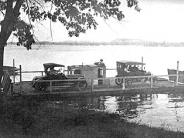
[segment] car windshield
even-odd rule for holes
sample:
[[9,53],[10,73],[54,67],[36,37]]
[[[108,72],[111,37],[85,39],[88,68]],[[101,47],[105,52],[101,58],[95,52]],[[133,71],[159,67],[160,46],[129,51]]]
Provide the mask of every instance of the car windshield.
[[48,68],[47,71],[47,75],[54,75],[52,74],[56,75],[60,73],[64,73],[64,68],[60,67],[51,67],[53,68]]
[[143,69],[141,65],[127,65],[125,69],[125,71],[135,71],[144,70],[144,67]]

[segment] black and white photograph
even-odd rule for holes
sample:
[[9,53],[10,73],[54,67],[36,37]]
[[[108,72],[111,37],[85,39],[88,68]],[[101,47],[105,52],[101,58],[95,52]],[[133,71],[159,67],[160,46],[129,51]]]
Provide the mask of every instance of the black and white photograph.
[[184,0],[0,0],[0,138],[184,138]]

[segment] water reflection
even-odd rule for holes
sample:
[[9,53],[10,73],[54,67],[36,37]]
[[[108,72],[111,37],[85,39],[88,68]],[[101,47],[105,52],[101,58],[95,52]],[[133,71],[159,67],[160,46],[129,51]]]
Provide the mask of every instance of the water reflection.
[[173,130],[178,131],[182,131],[184,132],[184,98],[184,94],[125,94],[127,95],[114,96],[82,97],[75,97],[64,99],[60,101],[51,102],[56,106],[57,105],[58,107],[64,104],[72,106],[75,108],[87,108],[91,110],[103,111],[111,113],[116,113],[120,114],[123,118],[127,119],[128,121],[137,122],[141,124],[145,124],[156,127],[164,127],[164,128]]

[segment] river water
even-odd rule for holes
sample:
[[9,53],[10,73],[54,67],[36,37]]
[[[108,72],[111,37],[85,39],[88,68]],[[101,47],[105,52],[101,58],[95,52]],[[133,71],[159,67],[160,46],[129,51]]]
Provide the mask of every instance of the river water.
[[[6,65],[12,65],[13,58],[15,60],[16,66],[22,65],[23,70],[43,70],[43,63],[51,62],[58,63],[66,65],[64,66],[71,65],[92,64],[97,61],[103,58],[105,65],[106,63],[107,68],[116,68],[116,61],[122,60],[126,60],[141,61],[142,56],[146,65],[146,70],[151,72],[155,75],[167,75],[167,68],[176,68],[177,61],[180,61],[180,69],[184,69],[184,47],[157,47],[135,46],[130,45],[126,46],[116,46],[118,45],[112,46],[108,45],[94,46],[71,46],[49,45],[50,46],[44,45],[46,46],[33,46],[33,50],[27,51],[24,47],[10,46],[5,47],[5,57],[4,61]],[[106,75],[110,76],[114,76],[117,74],[112,72]]]
[[[34,46],[32,51],[27,51],[24,47],[8,46],[5,49],[5,55],[4,59],[5,65],[12,65],[13,58],[15,60],[16,66],[22,65],[23,70],[43,70],[43,63],[52,62],[66,65],[92,64],[102,58],[108,69],[109,68],[116,68],[116,61],[121,60],[130,60],[141,61],[141,57],[144,57],[144,61],[146,64],[146,70],[151,72],[155,75],[167,75],[167,68],[176,68],[176,64],[178,59],[180,62],[180,70],[184,69],[184,47],[156,47],[134,46],[69,46],[49,45],[51,46]],[[114,112],[119,113],[123,117],[130,121],[137,122],[141,124],[145,124],[156,127],[162,127],[176,131],[184,131],[184,94],[180,94],[150,94],[148,95],[144,94],[113,96],[104,96],[79,98],[72,99],[67,101],[69,105],[82,106],[97,110],[109,112]],[[107,73],[107,77],[112,77],[116,75],[116,71]],[[54,104],[56,105],[62,101],[55,101]]]
[[56,108],[63,108],[61,103],[64,103],[75,108],[87,108],[92,110],[101,111],[112,113],[116,113],[120,114],[122,118],[126,119],[130,122],[135,122],[139,124],[142,124],[147,125],[152,127],[156,127],[163,128],[167,130],[178,131],[184,132],[184,94],[125,94],[127,95],[113,96],[109,96],[87,97],[77,97],[67,98],[67,100],[65,100],[53,101],[49,104]]

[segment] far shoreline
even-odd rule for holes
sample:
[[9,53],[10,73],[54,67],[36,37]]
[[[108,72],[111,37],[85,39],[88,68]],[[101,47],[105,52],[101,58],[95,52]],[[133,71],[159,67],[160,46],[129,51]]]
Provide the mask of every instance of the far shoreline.
[[[115,45],[121,46],[119,45],[124,46],[129,46],[129,45],[152,47],[182,47],[184,46],[184,42],[169,42],[163,41],[159,42],[153,41],[137,40],[131,39],[118,39],[120,40],[116,40],[109,42],[104,42],[82,41],[65,41],[59,42],[43,41],[37,42],[32,46],[37,45],[44,45],[42,46],[49,45],[56,45],[79,46],[93,46],[108,45],[117,46]],[[17,43],[15,42],[8,42],[7,45],[17,45]]]

